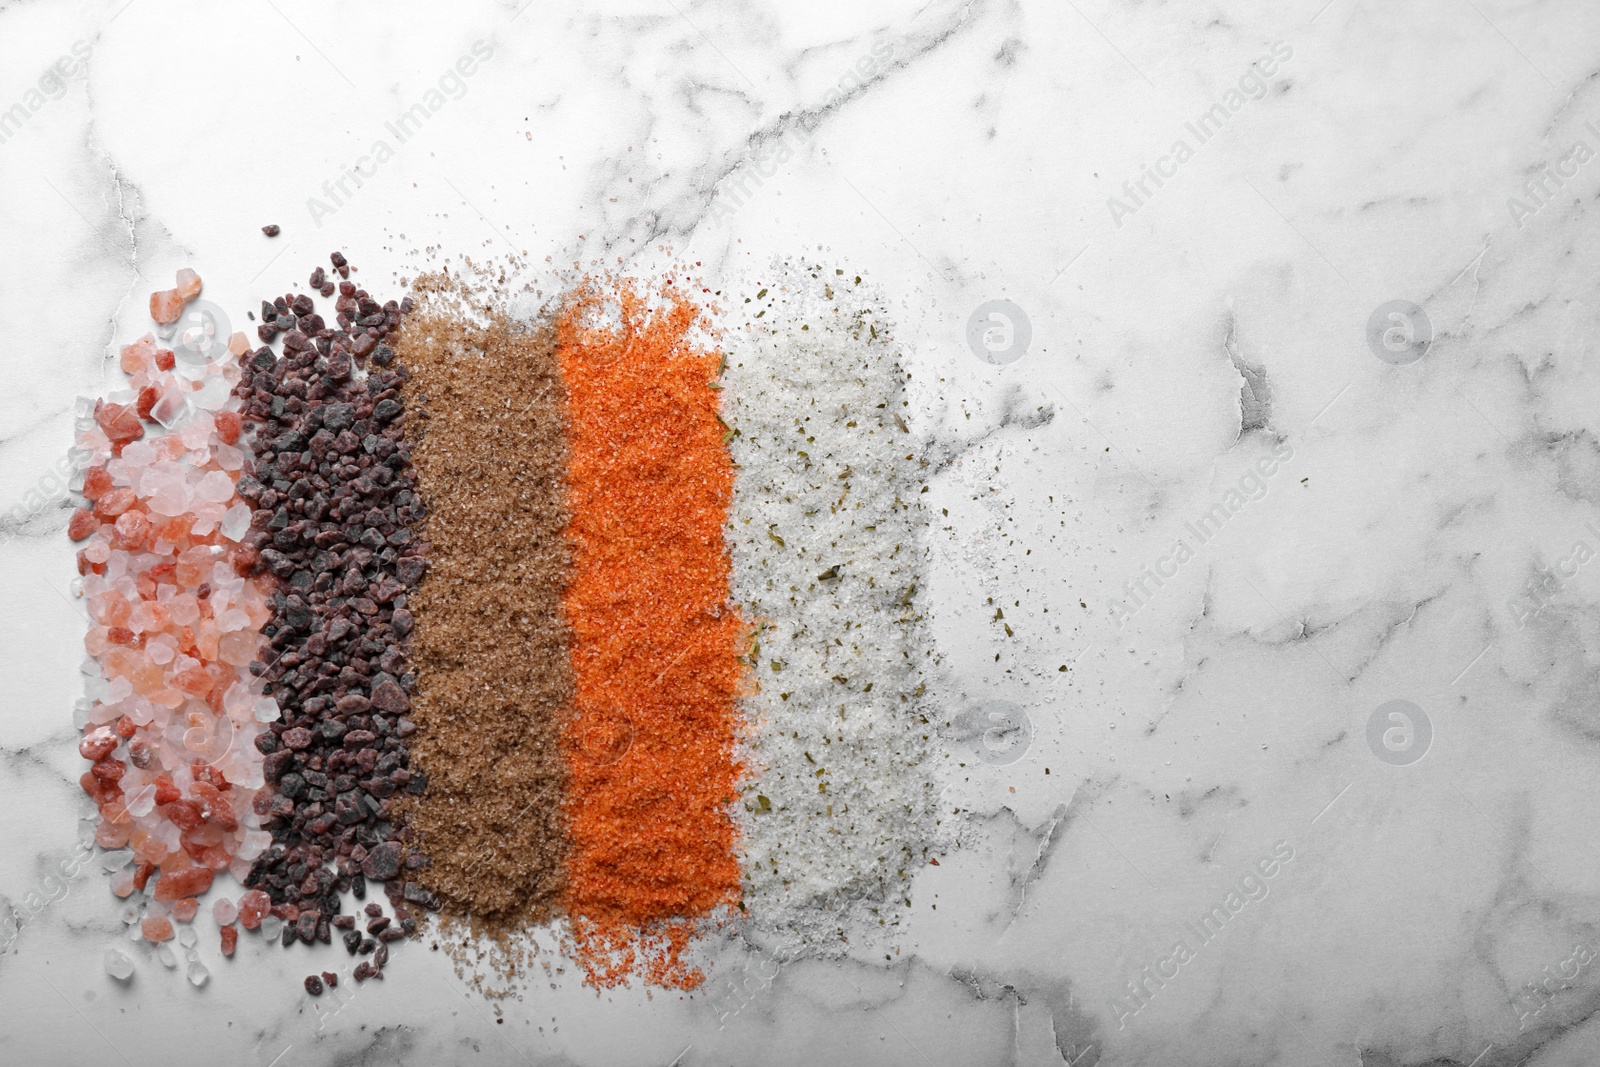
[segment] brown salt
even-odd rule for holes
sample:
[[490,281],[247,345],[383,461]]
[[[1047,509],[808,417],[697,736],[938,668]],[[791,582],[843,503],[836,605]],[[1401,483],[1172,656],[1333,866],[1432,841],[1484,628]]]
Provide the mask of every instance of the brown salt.
[[573,680],[562,598],[570,565],[566,520],[564,396],[554,337],[548,328],[515,321],[503,310],[482,302],[457,278],[433,274],[413,286],[420,306],[408,319],[397,357],[414,375],[404,391],[420,432],[413,455],[418,484],[429,509],[420,535],[433,545],[430,569],[413,599],[412,662],[419,681],[412,716],[419,727],[412,756],[430,774],[426,794],[404,805],[431,865],[415,876],[443,898],[446,918],[466,918],[481,932],[512,932],[549,919],[563,889],[566,837],[562,806],[566,774],[559,744],[560,717],[573,698]]

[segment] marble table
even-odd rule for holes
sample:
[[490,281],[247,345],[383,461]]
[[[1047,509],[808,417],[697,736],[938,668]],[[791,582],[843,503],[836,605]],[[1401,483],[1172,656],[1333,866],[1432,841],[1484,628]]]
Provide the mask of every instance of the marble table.
[[[1156,4],[1109,0],[741,4],[662,0],[353,4],[64,1],[0,4],[0,220],[0,367],[0,665],[0,1063],[561,1064],[1581,1065],[1600,1057],[1600,856],[1583,827],[1600,804],[1600,447],[1594,275],[1600,255],[1600,8],[1573,0]],[[114,345],[145,330],[145,295],[191,264],[224,308],[287,289],[336,248],[388,281],[455,254],[645,265],[665,248],[717,278],[796,253],[870,276],[891,296],[913,381],[915,427],[936,454],[929,604],[952,712],[929,771],[943,789],[941,862],[921,872],[892,948],[778,962],[755,939],[718,945],[712,988],[693,998],[636,989],[596,996],[566,967],[502,1002],[470,993],[441,954],[403,945],[387,982],[315,1006],[297,986],[319,958],[244,942],[231,963],[202,941],[212,980],[201,990],[145,958],[127,986],[105,976],[100,954],[123,927],[102,874],[77,845],[81,770],[71,718],[82,645],[58,463],[70,442],[74,398],[115,386]]]

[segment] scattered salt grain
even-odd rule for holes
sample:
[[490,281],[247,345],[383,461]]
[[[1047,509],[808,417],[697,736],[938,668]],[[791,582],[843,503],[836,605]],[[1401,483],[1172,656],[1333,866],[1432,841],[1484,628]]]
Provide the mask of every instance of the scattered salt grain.
[[112,947],[106,950],[104,954],[104,966],[108,975],[120,981],[126,981],[132,977],[134,970],[133,960],[129,954],[120,948]]

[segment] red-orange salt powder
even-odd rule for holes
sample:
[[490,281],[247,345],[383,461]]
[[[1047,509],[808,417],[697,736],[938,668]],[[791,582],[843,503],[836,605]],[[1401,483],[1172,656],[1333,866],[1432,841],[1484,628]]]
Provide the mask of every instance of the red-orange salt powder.
[[739,899],[740,876],[730,809],[740,771],[733,755],[745,625],[729,602],[730,561],[722,534],[733,492],[733,467],[722,437],[716,381],[721,355],[692,341],[701,311],[671,282],[649,292],[629,280],[590,279],[569,294],[557,318],[560,359],[567,392],[571,573],[564,603],[572,634],[574,705],[561,733],[570,776],[564,804],[570,832],[567,900],[578,956],[590,984],[609,988],[637,974],[652,984],[693,989],[704,976],[682,958],[699,921]]

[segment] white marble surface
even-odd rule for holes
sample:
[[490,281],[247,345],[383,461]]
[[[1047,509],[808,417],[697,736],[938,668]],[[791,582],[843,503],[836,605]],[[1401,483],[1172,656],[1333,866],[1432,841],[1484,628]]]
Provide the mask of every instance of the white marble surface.
[[[1600,1057],[1600,859],[1589,828],[1600,799],[1600,565],[1600,473],[1596,206],[1600,167],[1600,8],[1575,0],[1137,4],[1122,0],[722,4],[684,0],[436,4],[13,2],[0,5],[0,109],[23,106],[1,130],[0,397],[0,664],[0,886],[12,918],[0,931],[0,1063],[591,1064],[1580,1065]],[[664,243],[719,278],[805,249],[879,281],[896,299],[919,399],[917,428],[937,439],[934,615],[955,698],[1014,700],[1032,723],[1027,750],[986,761],[952,735],[937,766],[952,849],[918,877],[897,954],[783,965],[728,952],[718,973],[749,979],[710,998],[586,992],[570,972],[499,1005],[465,994],[441,956],[404,946],[387,981],[320,1019],[294,981],[345,956],[268,951],[248,936],[231,964],[206,945],[213,981],[199,992],[145,956],[127,988],[103,975],[100,953],[121,922],[99,872],[51,878],[74,854],[80,770],[70,718],[83,620],[66,596],[72,556],[47,472],[70,442],[71,400],[114,381],[111,344],[144,331],[144,294],[193,264],[216,302],[242,313],[342,246],[373,280],[416,268],[410,249],[636,261]],[[1391,299],[1420,304],[1435,337],[1420,362],[1392,366],[1368,347],[1367,318]],[[965,340],[969,315],[1004,297],[1031,321],[1029,350],[1005,367],[979,362]],[[1379,760],[1367,737],[1373,712],[1395,698],[1422,708],[1433,727],[1427,754],[1407,766]],[[1204,543],[1186,527],[1242,485],[1247,500]],[[325,190],[381,140],[390,151],[336,202]],[[440,105],[403,144],[386,126],[417,102]],[[1545,164],[1570,173],[1538,203],[1522,191]],[[476,41],[491,56],[428,97]],[[1204,144],[1187,126],[1219,102],[1228,115]],[[1292,54],[1257,83],[1247,75],[1275,44]],[[1158,163],[1168,174],[1133,201],[1122,189]],[[1207,942],[1192,928],[1230,902],[1236,910]],[[1293,454],[1258,481],[1249,470],[1276,448]],[[1549,593],[1519,602],[1544,570]]]

